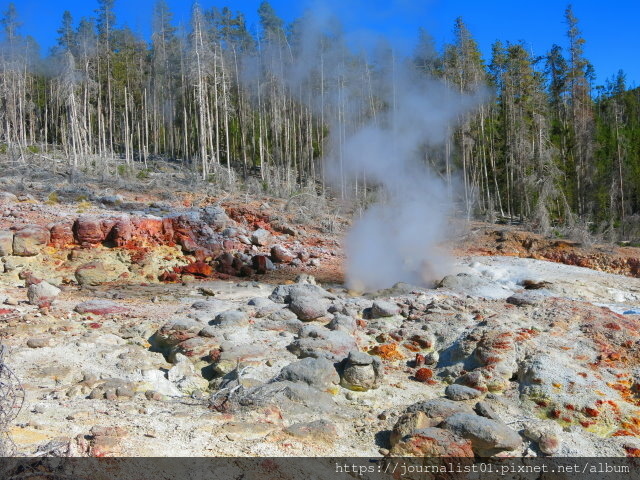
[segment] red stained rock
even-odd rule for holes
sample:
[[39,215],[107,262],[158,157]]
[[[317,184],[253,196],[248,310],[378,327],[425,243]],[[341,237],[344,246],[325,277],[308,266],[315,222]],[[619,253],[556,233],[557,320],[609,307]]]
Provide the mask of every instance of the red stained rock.
[[237,250],[241,247],[240,243],[234,240],[230,239],[226,239],[223,241],[222,248],[225,250]]
[[64,222],[60,222],[53,225],[50,230],[50,243],[55,246],[62,247],[73,244],[74,242],[73,224]]
[[284,247],[280,245],[276,245],[271,248],[271,257],[274,262],[289,263],[295,258],[294,254]]
[[132,239],[139,239],[141,243],[156,244],[174,244],[174,233],[171,221],[171,219],[138,218],[134,217],[129,220],[132,226]]
[[297,255],[298,257],[301,261],[306,263],[310,258],[310,254],[306,251],[299,251]]
[[209,355],[212,350],[212,342],[209,340],[199,336],[195,336],[179,343],[172,350],[172,354],[180,353],[188,357],[205,357]]
[[429,380],[433,377],[433,372],[431,369],[427,368],[419,368],[415,373],[415,379],[421,382],[425,382]]
[[461,438],[454,434],[445,430],[432,427],[417,430],[412,434],[405,437],[392,448],[391,454],[395,456],[443,457],[474,457],[471,441]]
[[32,285],[41,283],[42,282],[41,278],[37,277],[30,271],[23,271],[18,274],[19,278],[25,280],[25,286],[28,287]]
[[102,223],[98,218],[87,216],[81,216],[73,223],[73,232],[75,240],[82,245],[98,244],[105,240],[106,236],[105,232],[103,230]]
[[163,282],[177,282],[179,281],[179,277],[178,273],[174,272],[164,272],[159,276],[159,280]]
[[155,335],[162,343],[168,346],[174,346],[189,339],[197,336],[199,330],[194,328],[186,329],[176,329],[173,324],[170,323],[163,326]]
[[583,411],[584,411],[585,415],[589,416],[590,417],[598,417],[600,413],[597,409],[589,407],[585,407]]
[[197,251],[199,247],[197,243],[190,236],[182,234],[176,234],[176,241],[182,248],[183,252],[188,253],[192,253]]
[[259,275],[260,274],[265,274],[267,271],[267,262],[266,264],[267,257],[263,255],[257,255],[252,258],[252,263],[253,267]]
[[121,455],[122,450],[121,447],[122,438],[127,436],[127,431],[120,427],[96,427],[91,428],[91,433],[92,437],[90,441],[89,455],[95,457],[108,457]]
[[75,307],[75,311],[82,314],[91,313],[97,315],[103,315],[128,312],[128,308],[121,306],[116,303],[106,300],[101,300],[92,300],[80,303]]
[[112,243],[116,246],[121,247],[127,244],[131,240],[133,233],[133,226],[131,221],[127,218],[123,218],[116,221],[109,233],[107,240]]
[[214,271],[212,267],[208,264],[203,262],[196,262],[182,267],[182,273],[190,274],[195,276],[204,277],[208,277],[213,275]]

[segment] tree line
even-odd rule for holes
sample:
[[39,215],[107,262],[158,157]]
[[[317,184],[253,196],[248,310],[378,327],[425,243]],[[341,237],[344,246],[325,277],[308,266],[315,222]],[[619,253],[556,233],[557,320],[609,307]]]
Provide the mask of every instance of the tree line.
[[[62,154],[71,169],[100,169],[116,158],[117,174],[151,168],[156,158],[179,161],[203,181],[233,181],[254,171],[278,184],[281,192],[290,193],[309,183],[325,188],[322,159],[330,132],[339,142],[359,122],[389,108],[376,93],[376,81],[392,63],[379,64],[350,49],[340,26],[319,32],[321,48],[313,59],[305,58],[304,18],[286,25],[266,0],[259,6],[259,26],[254,33],[247,26],[244,15],[227,8],[205,9],[195,3],[188,28],[177,28],[165,0],[158,0],[153,10],[153,35],[149,43],[116,21],[113,0],[99,0],[95,17],[74,20],[70,11],[63,13],[56,46],[43,58],[33,37],[21,34],[21,23],[14,3],[3,13],[0,55],[0,151],[19,161],[28,153]],[[565,10],[567,48],[552,45],[544,55],[534,56],[522,42],[494,42],[490,59],[483,59],[474,37],[460,17],[455,21],[453,42],[438,50],[429,34],[421,29],[412,57],[392,60],[409,62],[422,74],[440,79],[461,95],[489,89],[488,100],[450,126],[450,137],[444,145],[425,146],[422,156],[449,185],[460,184],[460,204],[469,215],[525,221],[544,231],[578,224],[623,237],[633,233],[640,222],[640,88],[628,89],[622,70],[602,86],[595,86],[594,68],[584,56],[584,39],[571,6]],[[363,171],[361,183],[342,185],[337,194],[365,195],[372,190]],[[314,75],[303,82],[291,81],[297,64],[314,61]],[[352,113],[354,98],[362,108]]]

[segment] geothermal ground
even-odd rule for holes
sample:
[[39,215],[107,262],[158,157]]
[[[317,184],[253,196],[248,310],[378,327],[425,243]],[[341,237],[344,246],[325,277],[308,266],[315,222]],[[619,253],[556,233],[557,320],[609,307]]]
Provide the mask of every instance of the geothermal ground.
[[343,287],[341,235],[348,223],[338,215],[319,212],[302,222],[298,201],[238,196],[200,197],[194,194],[143,194],[100,195],[96,188],[61,184],[52,197],[50,184],[31,183],[22,191],[6,180],[0,199],[0,252],[3,264],[0,282],[0,334],[6,350],[4,361],[21,382],[25,395],[23,407],[7,427],[16,455],[130,456],[372,456],[389,455],[518,456],[635,456],[640,454],[640,251],[629,247],[585,247],[565,240],[547,239],[510,227],[473,223],[456,242],[452,272],[431,289],[403,284],[368,295]]

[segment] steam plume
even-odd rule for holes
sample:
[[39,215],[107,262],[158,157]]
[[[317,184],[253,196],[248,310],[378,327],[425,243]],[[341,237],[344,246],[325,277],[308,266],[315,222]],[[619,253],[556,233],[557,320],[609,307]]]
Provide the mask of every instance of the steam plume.
[[483,95],[463,95],[416,70],[411,61],[398,57],[386,41],[378,36],[362,34],[350,37],[325,7],[317,6],[305,14],[296,27],[300,32],[298,44],[289,47],[292,52],[290,66],[281,69],[280,80],[293,92],[315,92],[311,95],[300,94],[300,99],[314,109],[330,127],[325,158],[326,174],[345,193],[350,183],[366,178],[368,186],[377,186],[376,193],[379,201],[371,206],[354,223],[346,238],[347,285],[360,290],[373,290],[388,287],[400,281],[424,285],[442,275],[447,263],[446,256],[438,246],[445,240],[448,216],[451,210],[451,195],[444,183],[426,164],[425,151],[441,148],[454,124],[466,112],[478,105]]

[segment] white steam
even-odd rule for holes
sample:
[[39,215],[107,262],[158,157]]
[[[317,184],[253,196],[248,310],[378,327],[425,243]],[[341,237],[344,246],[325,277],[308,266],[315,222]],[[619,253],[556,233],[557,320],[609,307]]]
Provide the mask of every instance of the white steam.
[[388,287],[400,281],[415,284],[424,285],[444,275],[449,261],[442,244],[446,239],[451,208],[450,195],[443,180],[432,172],[425,162],[424,148],[442,145],[449,129],[461,115],[477,104],[477,99],[456,94],[438,81],[422,78],[405,66],[395,66],[394,85],[380,91],[395,92],[392,98],[384,99],[390,108],[374,125],[372,120],[346,139],[343,149],[342,172],[353,180],[364,171],[368,180],[378,186],[382,193],[380,201],[367,209],[363,215],[355,221],[346,239],[347,267],[347,282],[353,289],[374,290]]
[[[305,14],[295,27],[300,34],[295,45],[262,45],[260,60],[263,66],[287,57],[291,61],[269,70],[298,100],[307,104],[330,127],[325,152],[325,174],[343,193],[353,191],[348,187],[357,181],[376,188],[374,194],[378,201],[367,209],[354,223],[346,238],[347,282],[350,287],[362,290],[374,290],[391,286],[399,281],[425,285],[443,275],[447,266],[447,257],[441,246],[446,239],[452,196],[442,179],[427,166],[426,152],[442,153],[447,136],[461,117],[479,104],[484,94],[464,95],[416,70],[412,62],[398,56],[384,39],[360,32],[350,37],[325,7],[317,6]],[[262,68],[248,60],[243,70],[260,74]],[[256,77],[244,79],[256,86]]]

